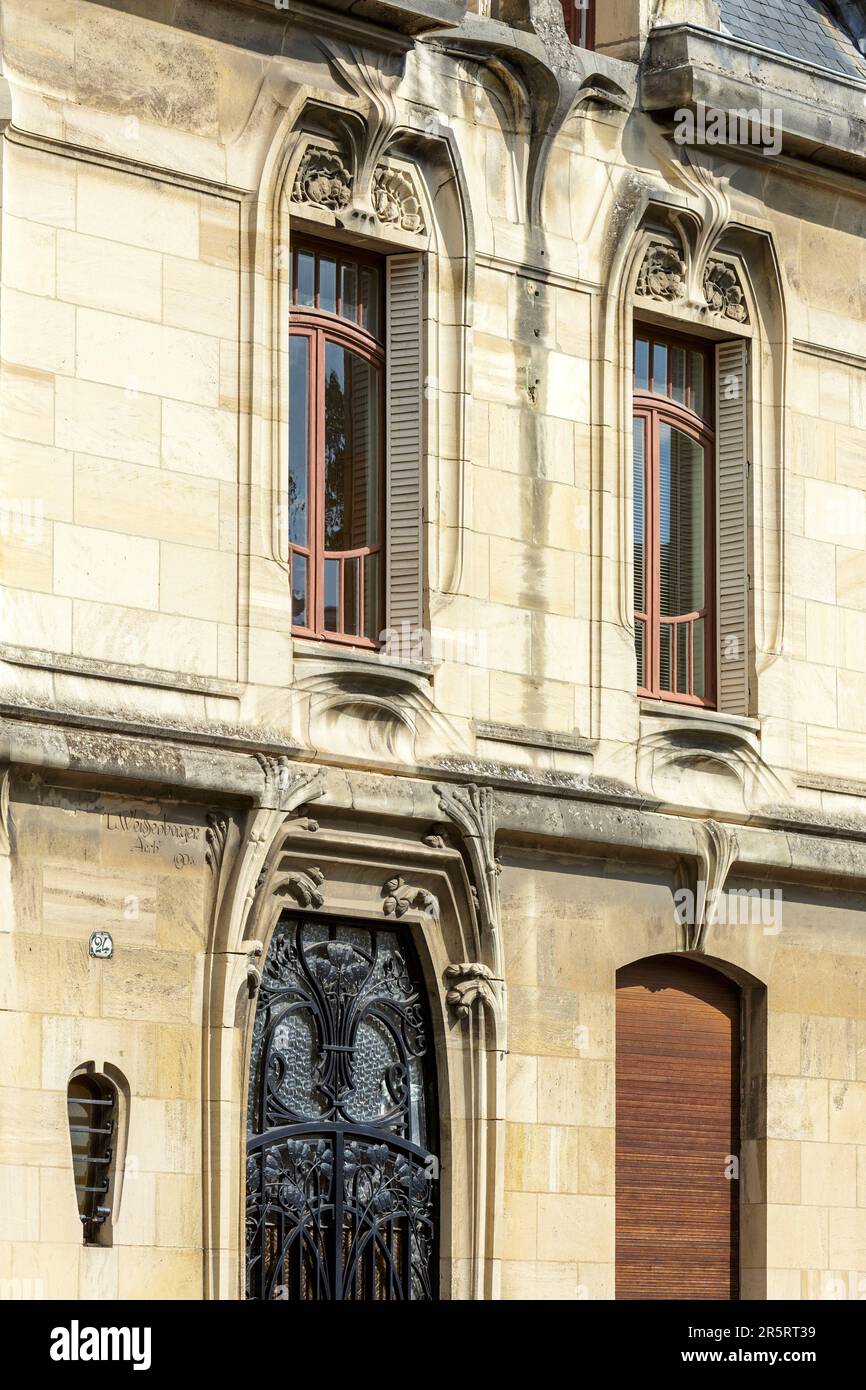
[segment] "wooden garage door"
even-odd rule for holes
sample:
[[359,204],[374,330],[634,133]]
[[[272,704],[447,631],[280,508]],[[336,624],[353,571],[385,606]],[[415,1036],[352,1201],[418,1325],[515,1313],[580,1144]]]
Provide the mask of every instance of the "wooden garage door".
[[738,1291],[739,1182],[726,1177],[727,1157],[739,1154],[740,996],[736,985],[712,969],[676,956],[660,956],[624,967],[617,975],[616,1110],[616,1298],[621,1299],[737,1299]]

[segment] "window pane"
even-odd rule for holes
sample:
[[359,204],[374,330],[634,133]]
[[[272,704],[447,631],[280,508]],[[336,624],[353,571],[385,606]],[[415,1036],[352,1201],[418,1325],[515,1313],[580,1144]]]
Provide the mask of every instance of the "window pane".
[[319,307],[326,312],[336,313],[337,295],[337,268],[335,260],[321,259],[319,263]]
[[655,394],[668,395],[668,349],[664,344],[654,343],[653,348],[653,382],[652,389]]
[[702,418],[704,414],[704,383],[705,361],[702,353],[692,350],[690,354],[691,392],[691,409]]
[[668,424],[662,423],[659,432],[659,529],[660,611],[663,616],[675,617],[700,610],[704,607],[704,452],[696,441]]
[[646,421],[643,417],[634,419],[633,432],[634,515],[634,605],[636,612],[645,612],[645,433]]
[[379,372],[372,364],[352,351],[329,342],[326,346],[325,392],[325,549],[333,551],[354,550],[378,544],[380,519],[379,474]]
[[379,554],[373,554],[364,556],[364,635],[370,640],[375,642],[379,640],[382,629],[380,608]]
[[315,300],[315,260],[312,254],[305,252],[299,252],[297,259],[297,304],[304,306],[314,306]]
[[376,270],[368,268],[364,268],[361,273],[361,295],[362,323],[364,328],[375,337],[379,337],[379,276]]
[[690,625],[684,623],[676,626],[676,679],[675,688],[678,693],[689,693],[688,666],[689,635]]
[[635,345],[634,385],[636,390],[649,390],[649,344],[647,340],[636,338]]
[[294,334],[290,339],[289,362],[289,539],[291,543],[306,546],[308,542],[308,454],[309,338]]
[[686,401],[686,354],[685,349],[678,347],[671,347],[671,396],[676,402],[685,405]]
[[292,620],[294,625],[307,628],[311,626],[308,614],[308,570],[307,557],[294,552],[291,559]]
[[357,323],[358,314],[357,291],[357,273],[355,265],[343,264],[341,268],[341,316]]
[[360,557],[347,558],[344,562],[343,631],[358,636],[360,629]]
[[659,652],[660,666],[659,689],[668,692],[672,691],[672,628],[670,624],[661,623],[660,628],[660,648]]
[[324,626],[326,630],[333,632],[339,631],[339,594],[340,560],[326,560],[324,564]]

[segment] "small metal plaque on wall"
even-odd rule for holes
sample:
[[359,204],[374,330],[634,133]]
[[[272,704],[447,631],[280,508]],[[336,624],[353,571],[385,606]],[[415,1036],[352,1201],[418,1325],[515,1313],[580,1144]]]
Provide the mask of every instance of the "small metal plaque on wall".
[[91,933],[89,944],[89,953],[91,957],[102,959],[110,959],[113,955],[113,937],[106,931],[95,931]]

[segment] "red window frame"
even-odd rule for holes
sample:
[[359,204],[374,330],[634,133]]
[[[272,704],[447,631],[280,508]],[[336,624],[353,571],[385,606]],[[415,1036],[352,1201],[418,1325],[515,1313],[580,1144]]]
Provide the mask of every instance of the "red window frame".
[[[290,315],[290,337],[308,340],[307,459],[307,545],[289,541],[290,572],[295,554],[307,560],[307,624],[292,624],[292,634],[298,636],[377,651],[381,643],[362,634],[346,631],[343,608],[345,561],[358,557],[358,610],[363,627],[366,572],[364,556],[378,555],[377,604],[379,630],[384,629],[385,573],[385,418],[384,259],[339,244],[300,236],[293,239]],[[378,457],[379,543],[345,550],[326,550],[324,540],[325,490],[325,362],[328,343],[349,349],[378,370]],[[336,314],[320,308],[319,257],[376,269],[379,279],[377,318],[381,337],[367,330],[358,292],[358,323],[341,317],[341,278],[337,275]],[[297,253],[313,254],[317,259],[313,306],[298,305]],[[325,560],[339,562],[338,623],[336,630],[325,627]]]
[[590,50],[595,48],[595,0],[585,0],[582,6],[575,0],[561,0],[564,21],[566,32],[572,44]]
[[[649,325],[635,323],[634,339],[649,340],[649,389],[634,389],[634,419],[644,420],[644,610],[634,609],[635,623],[644,623],[644,684],[637,687],[639,696],[712,709],[716,706],[715,587],[715,454],[713,372],[711,349],[706,341],[658,330]],[[704,451],[704,607],[688,614],[662,615],[660,606],[661,558],[659,440],[662,424],[667,424],[694,440]],[[703,359],[703,415],[693,410],[691,379],[685,389],[686,404],[672,400],[673,348],[685,349],[686,353],[699,353]],[[677,685],[677,628],[687,625],[687,690],[662,690],[660,676],[661,628],[668,625],[674,629],[671,639],[671,683]],[[704,622],[704,695],[694,694],[694,622],[701,617]],[[653,392],[653,345],[667,347],[667,396]]]

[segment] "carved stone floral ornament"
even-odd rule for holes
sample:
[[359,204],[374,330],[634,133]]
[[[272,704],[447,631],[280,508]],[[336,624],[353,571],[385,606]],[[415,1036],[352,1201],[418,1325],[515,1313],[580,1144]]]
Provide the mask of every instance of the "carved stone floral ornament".
[[704,292],[708,307],[715,313],[722,315],[740,323],[748,322],[748,314],[745,302],[745,297],[735,268],[726,262],[719,260],[709,260],[704,273]]
[[402,230],[414,233],[422,233],[426,230],[422,209],[412,180],[405,172],[379,165],[374,173],[372,187],[372,199],[377,218],[381,223],[398,225]]
[[346,208],[351,200],[352,186],[352,175],[338,154],[324,147],[310,145],[305,152],[296,173],[291,196],[293,202],[304,203],[338,212]]
[[476,962],[464,962],[447,966],[444,975],[447,986],[446,1002],[458,1018],[467,1018],[478,1001],[491,1007],[496,1006],[496,994],[492,972],[486,965]]
[[[294,203],[312,206],[336,213],[342,213],[350,207],[356,192],[353,172],[336,151],[317,145],[310,145],[303,154],[293,182],[291,198]],[[407,172],[380,163],[374,170],[370,192],[370,199],[375,217],[379,223],[415,234],[424,234],[426,226],[421,203],[413,180]]]
[[680,298],[685,294],[686,272],[686,265],[675,248],[664,242],[652,242],[648,248],[639,272],[635,294],[673,301]]
[[[665,242],[651,242],[642,262],[635,289],[636,295],[673,302],[684,298],[689,284],[689,269],[678,249]],[[738,323],[748,323],[748,315],[743,288],[736,267],[717,258],[708,260],[703,276],[702,288],[705,305],[712,313],[729,318]]]

